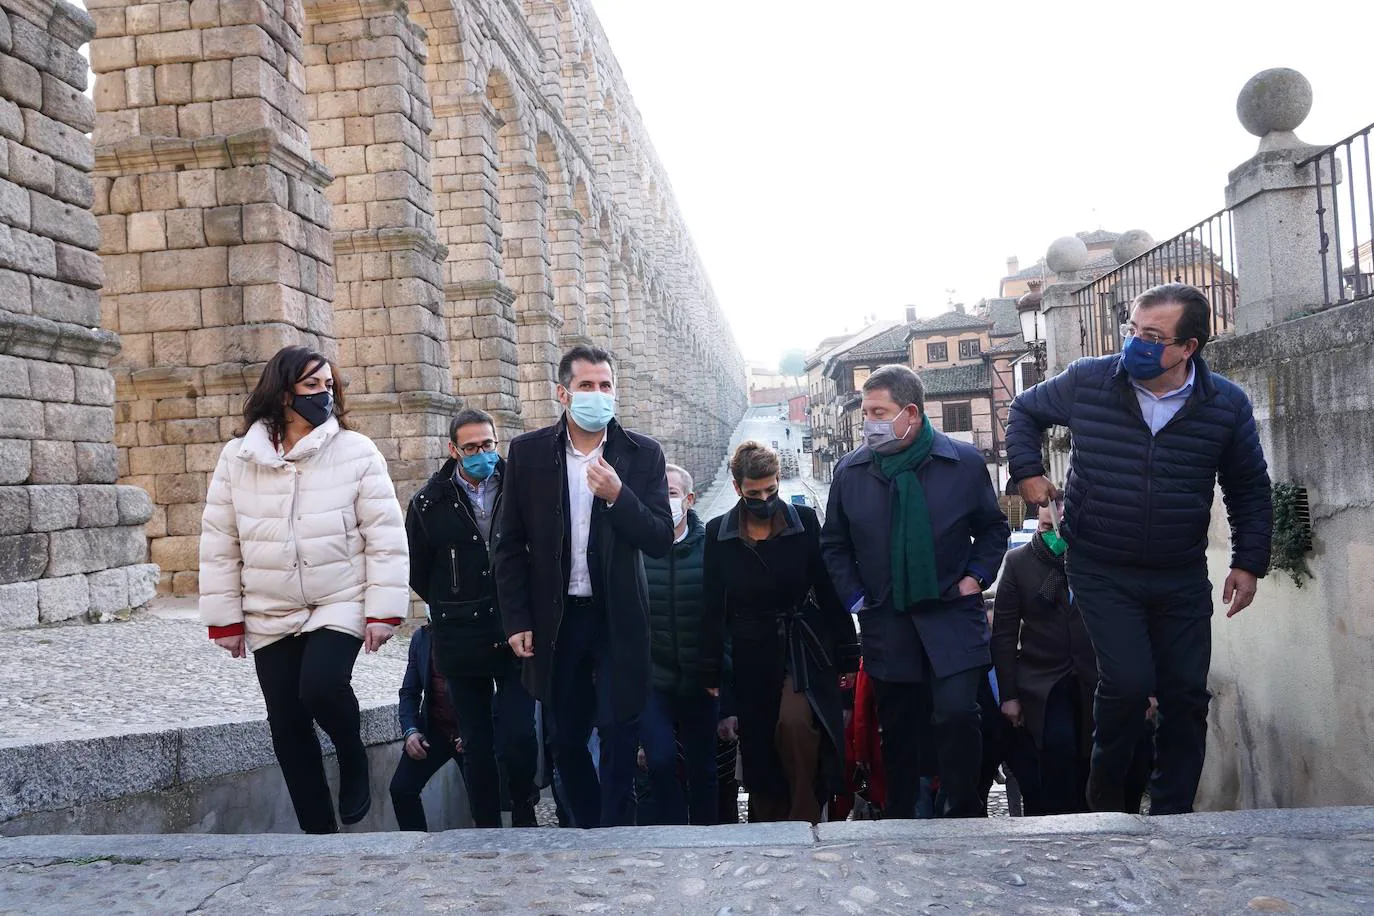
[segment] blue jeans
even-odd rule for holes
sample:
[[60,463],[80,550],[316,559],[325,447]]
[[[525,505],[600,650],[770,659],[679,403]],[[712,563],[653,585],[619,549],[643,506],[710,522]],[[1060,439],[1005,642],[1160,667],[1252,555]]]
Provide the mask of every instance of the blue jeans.
[[[716,732],[719,704],[718,700],[703,690],[699,696],[677,696],[653,689],[640,720],[639,737],[645,753],[652,789],[656,824],[688,824],[707,825],[714,823],[717,806]],[[678,743],[679,737],[685,753],[687,784],[690,796],[690,806],[678,776]]]
[[[615,722],[610,692],[612,660],[602,637],[604,610],[598,605],[588,605],[567,600],[554,661],[552,692],[549,703],[553,755],[566,809],[573,827],[629,826],[635,823],[634,778],[637,767],[637,722],[634,718]],[[595,726],[599,737],[599,765],[594,765],[588,744]]]

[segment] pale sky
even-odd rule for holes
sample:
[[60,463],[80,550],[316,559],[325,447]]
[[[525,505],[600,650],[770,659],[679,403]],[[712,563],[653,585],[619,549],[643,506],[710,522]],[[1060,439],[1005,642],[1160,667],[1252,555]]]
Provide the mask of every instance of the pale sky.
[[1270,67],[1293,67],[1313,83],[1314,109],[1297,134],[1308,143],[1333,143],[1374,121],[1367,39],[1374,31],[1374,3],[1349,0],[1318,6],[1212,0],[1124,3],[928,2],[897,0],[821,4],[799,0],[593,0],[717,294],[746,357],[774,364],[787,347],[810,349],[825,335],[859,329],[866,314],[898,319],[907,303],[937,314],[951,297],[969,304],[995,294],[1009,255],[1031,265],[1054,238],[1081,230],[1143,228],[1162,241],[1223,207],[1227,173],[1252,155],[1258,143],[1234,116],[1237,92],[1253,74]]

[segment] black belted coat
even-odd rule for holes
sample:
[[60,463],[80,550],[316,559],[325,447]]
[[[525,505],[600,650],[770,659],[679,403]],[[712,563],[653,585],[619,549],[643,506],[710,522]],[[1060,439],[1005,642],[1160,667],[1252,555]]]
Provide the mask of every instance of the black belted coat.
[[704,557],[704,602],[701,667],[704,686],[720,686],[725,633],[732,640],[732,689],[738,717],[745,783],[752,792],[785,799],[790,791],[774,742],[784,676],[791,673],[795,687],[806,694],[823,735],[818,791],[826,797],[841,791],[843,772],[843,715],[838,676],[857,671],[860,653],[853,618],[840,602],[820,554],[818,517],[809,507],[784,504],[785,525],[769,539],[751,544],[740,535],[741,503],[707,524]]

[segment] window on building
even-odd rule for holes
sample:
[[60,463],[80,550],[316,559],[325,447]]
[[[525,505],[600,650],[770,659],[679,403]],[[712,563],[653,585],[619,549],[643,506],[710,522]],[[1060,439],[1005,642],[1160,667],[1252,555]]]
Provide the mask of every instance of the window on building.
[[853,376],[853,391],[859,391],[871,375],[873,370],[870,368],[855,368]]
[[948,346],[946,342],[933,342],[926,345],[927,353],[927,361],[932,363],[948,361]]
[[971,404],[967,402],[942,402],[942,420],[940,428],[944,432],[972,432],[972,421]]
[[1034,362],[1026,362],[1021,364],[1022,380],[1022,390],[1028,389],[1044,380],[1044,373]]
[[967,339],[959,341],[959,354],[961,359],[970,359],[977,358],[981,352],[980,340],[976,339]]

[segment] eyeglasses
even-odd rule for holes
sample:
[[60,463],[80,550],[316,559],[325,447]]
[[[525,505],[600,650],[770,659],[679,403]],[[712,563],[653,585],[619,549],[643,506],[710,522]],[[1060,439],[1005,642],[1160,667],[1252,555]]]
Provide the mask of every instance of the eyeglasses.
[[479,443],[459,447],[459,451],[465,456],[471,457],[476,455],[480,452],[495,452],[498,443],[490,438]]
[[1175,337],[1171,338],[1162,337],[1151,331],[1140,333],[1131,323],[1122,323],[1119,328],[1121,338],[1125,340],[1135,336],[1139,336],[1148,343],[1171,345],[1176,344],[1188,338]]

